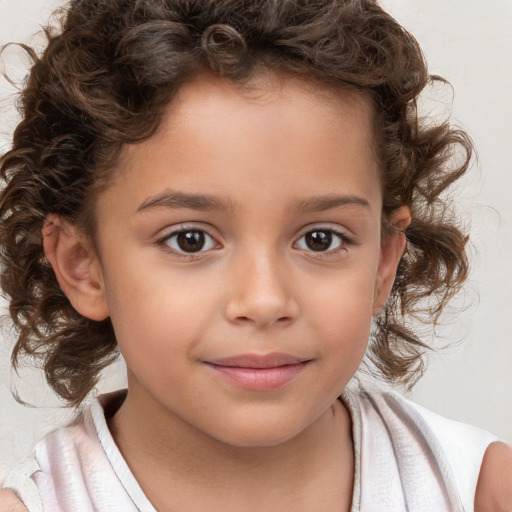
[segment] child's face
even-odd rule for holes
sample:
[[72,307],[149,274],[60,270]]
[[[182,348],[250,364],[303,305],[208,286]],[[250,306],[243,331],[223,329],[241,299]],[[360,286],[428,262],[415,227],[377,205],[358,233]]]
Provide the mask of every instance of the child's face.
[[281,89],[261,83],[260,93],[250,97],[227,82],[204,77],[184,86],[157,133],[145,142],[125,148],[114,184],[99,196],[97,205],[100,287],[129,371],[129,388],[170,419],[181,420],[215,438],[240,446],[271,445],[291,438],[326,414],[358,367],[366,349],[372,316],[388,291],[399,256],[393,241],[381,247],[381,188],[372,145],[371,110],[363,97],[351,92],[331,99],[291,80]]

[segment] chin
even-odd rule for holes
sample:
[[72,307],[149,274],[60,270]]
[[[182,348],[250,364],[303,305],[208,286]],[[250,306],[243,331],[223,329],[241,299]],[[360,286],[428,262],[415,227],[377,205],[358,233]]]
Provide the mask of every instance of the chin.
[[246,434],[238,432],[236,437],[227,437],[219,440],[224,443],[236,448],[245,449],[269,448],[281,445],[294,438],[297,434],[288,436],[278,437],[269,432],[268,435],[261,435],[264,433],[248,433]]
[[297,427],[297,424],[291,424],[286,425],[281,422],[271,422],[253,421],[246,424],[232,424],[229,431],[212,435],[222,442],[237,448],[267,448],[281,445],[299,436],[304,429]]

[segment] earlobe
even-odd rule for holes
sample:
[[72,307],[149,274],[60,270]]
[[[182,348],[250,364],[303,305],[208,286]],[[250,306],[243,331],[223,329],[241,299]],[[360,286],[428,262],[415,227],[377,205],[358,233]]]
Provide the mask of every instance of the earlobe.
[[384,235],[381,248],[381,252],[377,274],[374,297],[373,315],[378,314],[384,306],[391,291],[395,279],[397,268],[406,246],[405,230],[410,223],[411,219],[410,210],[406,205],[399,208],[390,216],[389,221],[393,228],[393,232],[389,234]]
[[106,319],[109,315],[104,289],[101,267],[94,250],[84,235],[81,234],[77,228],[56,215],[48,215],[42,230],[44,250],[47,259],[51,265],[61,288],[75,309],[84,316],[93,320],[100,321]]

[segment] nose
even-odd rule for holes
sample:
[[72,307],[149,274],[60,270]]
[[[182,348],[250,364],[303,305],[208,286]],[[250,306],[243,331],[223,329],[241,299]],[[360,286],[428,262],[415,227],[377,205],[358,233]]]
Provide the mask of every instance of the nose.
[[271,255],[259,253],[241,257],[232,270],[231,279],[230,295],[225,307],[226,318],[231,322],[239,324],[251,324],[258,328],[263,328],[278,324],[283,325],[289,324],[295,321],[299,314],[299,304],[291,292],[292,284],[292,277],[284,264]]

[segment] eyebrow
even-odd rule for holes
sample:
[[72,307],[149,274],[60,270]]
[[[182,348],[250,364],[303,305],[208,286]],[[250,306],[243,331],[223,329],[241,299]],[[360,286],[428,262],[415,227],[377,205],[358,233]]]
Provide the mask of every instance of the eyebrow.
[[[147,210],[155,208],[161,208],[178,209],[183,208],[206,211],[225,211],[234,207],[233,203],[226,203],[218,197],[208,194],[202,194],[178,192],[165,192],[149,198],[138,207],[137,212],[141,212]],[[339,195],[327,194],[296,201],[294,204],[295,209],[301,213],[318,212],[342,206],[351,205],[360,206],[371,210],[371,206],[367,200],[361,197],[353,195]]]
[[214,210],[224,211],[231,207],[219,198],[215,196],[207,194],[193,194],[181,192],[166,192],[146,199],[138,208],[137,211],[138,212],[154,208],[162,208],[177,209],[184,208],[207,211]]
[[342,206],[349,205],[354,205],[363,207],[371,211],[371,206],[367,200],[361,197],[353,195],[342,195],[342,196],[331,194],[326,195],[318,196],[298,201],[296,204],[296,209],[302,213],[317,212],[323,211]]

